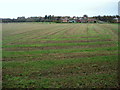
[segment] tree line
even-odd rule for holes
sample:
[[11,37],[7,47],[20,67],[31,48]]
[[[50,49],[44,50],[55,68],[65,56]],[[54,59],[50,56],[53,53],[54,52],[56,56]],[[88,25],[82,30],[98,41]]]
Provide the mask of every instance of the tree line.
[[[45,17],[31,17],[25,18],[24,16],[22,17],[17,17],[17,19],[4,18],[3,17],[2,22],[6,23],[11,22],[57,22],[55,23],[60,22],[61,18],[65,18],[61,16],[47,15],[43,16]],[[114,23],[118,21],[119,21],[120,16],[119,15],[111,16],[102,16],[98,15],[100,16],[93,16],[92,18],[96,19],[97,20],[110,23]],[[72,17],[68,16],[66,16],[67,19],[68,17],[68,19]]]
[[119,15],[111,16],[104,16],[106,15],[102,16],[98,15],[100,16],[94,16],[93,18],[97,19],[98,20],[110,23],[115,23],[116,21],[119,22],[120,16]]
[[61,16],[55,16],[47,15],[49,16],[45,15],[45,17],[31,17],[25,18],[24,16],[22,17],[17,17],[17,19],[3,18],[2,17],[2,22],[6,22],[4,23],[11,22],[58,22],[60,20]]

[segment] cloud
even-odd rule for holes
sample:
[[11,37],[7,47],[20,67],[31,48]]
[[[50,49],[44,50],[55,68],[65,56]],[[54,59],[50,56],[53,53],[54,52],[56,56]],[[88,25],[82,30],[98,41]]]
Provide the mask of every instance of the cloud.
[[107,2],[117,2],[120,0],[89,0],[91,1],[85,0],[1,0],[0,2],[3,3],[72,3],[70,2],[75,3],[81,3],[79,2],[84,3],[88,3],[93,2],[91,3],[96,2],[104,2],[102,3]]
[[43,16],[47,14],[48,15],[58,15],[81,16],[85,14],[88,14],[89,16],[100,15],[105,15],[110,14],[108,15],[113,15],[117,14],[118,10],[117,7],[118,3],[118,0],[89,0],[91,1],[83,0],[2,0],[0,3],[1,3],[0,7],[0,11],[1,11],[0,17],[9,17],[11,18],[20,16],[24,16],[28,17],[33,16]]

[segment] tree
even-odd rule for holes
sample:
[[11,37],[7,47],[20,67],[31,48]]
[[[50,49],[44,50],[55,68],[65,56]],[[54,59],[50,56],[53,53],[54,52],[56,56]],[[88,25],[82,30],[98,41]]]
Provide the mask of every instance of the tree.
[[45,17],[46,20],[48,18],[46,14]]
[[84,14],[86,15],[83,15],[83,17],[88,18],[88,15]]

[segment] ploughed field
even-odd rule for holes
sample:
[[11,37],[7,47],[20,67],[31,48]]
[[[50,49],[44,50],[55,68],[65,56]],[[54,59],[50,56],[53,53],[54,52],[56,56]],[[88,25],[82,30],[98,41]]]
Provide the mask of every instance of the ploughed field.
[[107,88],[118,87],[117,78],[117,74],[118,52],[118,24],[58,24],[50,23],[52,24],[46,23],[9,23],[7,24],[3,24],[3,49],[3,53],[2,57],[3,61],[2,68],[3,66],[3,88],[33,88],[31,87],[39,88],[65,88],[69,87],[70,88],[74,87],[81,88],[89,87],[90,88],[94,87],[99,88]]

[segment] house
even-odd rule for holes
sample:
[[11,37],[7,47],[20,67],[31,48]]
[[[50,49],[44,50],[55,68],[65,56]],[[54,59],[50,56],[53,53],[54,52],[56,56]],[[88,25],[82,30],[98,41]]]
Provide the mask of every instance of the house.
[[77,21],[81,23],[87,23],[88,21],[88,16],[87,15],[83,15],[83,17],[79,18]]
[[77,19],[76,21],[79,23],[96,23],[98,21],[96,19],[89,17],[86,15],[84,15],[84,16]]
[[93,19],[94,18],[89,18],[88,21],[88,23],[97,23],[97,20]]
[[97,23],[99,21],[91,17],[89,17],[86,15],[82,16],[84,17],[78,17],[72,16],[74,17],[66,16],[61,16],[63,17],[59,16],[53,17],[55,18],[51,20],[59,23]]
[[61,22],[66,23],[69,21],[68,17],[62,17],[61,20]]
[[83,23],[87,23],[88,21],[88,19],[83,17],[83,18],[80,19],[80,22]]

